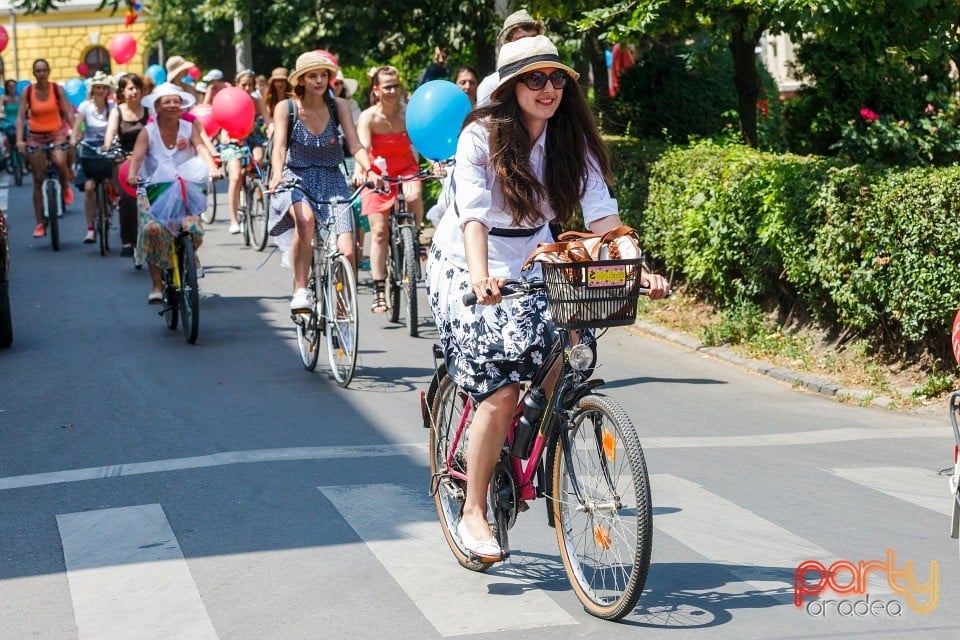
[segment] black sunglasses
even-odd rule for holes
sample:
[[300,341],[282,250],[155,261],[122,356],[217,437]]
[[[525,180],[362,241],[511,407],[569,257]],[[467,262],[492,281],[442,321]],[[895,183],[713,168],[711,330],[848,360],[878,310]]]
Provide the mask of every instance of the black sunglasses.
[[564,88],[568,79],[568,75],[561,70],[557,70],[548,75],[541,71],[534,71],[527,74],[520,79],[529,90],[538,91],[544,88],[548,79],[553,87],[558,90]]

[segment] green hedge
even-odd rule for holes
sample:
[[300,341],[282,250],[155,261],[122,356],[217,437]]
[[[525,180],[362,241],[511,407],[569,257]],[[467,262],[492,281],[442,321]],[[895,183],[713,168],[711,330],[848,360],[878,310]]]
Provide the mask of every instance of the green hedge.
[[637,157],[652,150],[646,142],[631,154],[628,141],[612,145],[618,179],[615,191],[628,222],[640,230],[644,249],[717,301],[729,305],[747,300],[759,303],[778,298],[781,304],[799,303],[814,319],[865,333],[880,328],[886,342],[942,341],[960,301],[960,168],[924,168],[907,170],[864,165],[844,166],[838,160],[759,152],[741,145],[723,146],[709,142],[664,151],[654,163],[648,155],[642,171],[637,170]]

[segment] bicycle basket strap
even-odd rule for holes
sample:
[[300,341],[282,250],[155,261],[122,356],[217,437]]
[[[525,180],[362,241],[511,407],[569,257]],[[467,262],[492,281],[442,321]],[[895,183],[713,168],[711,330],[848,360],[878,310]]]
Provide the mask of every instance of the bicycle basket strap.
[[592,257],[582,242],[574,240],[551,243],[540,243],[537,247],[527,258],[521,269],[526,270],[532,266],[534,262],[542,262],[561,263],[591,261]]

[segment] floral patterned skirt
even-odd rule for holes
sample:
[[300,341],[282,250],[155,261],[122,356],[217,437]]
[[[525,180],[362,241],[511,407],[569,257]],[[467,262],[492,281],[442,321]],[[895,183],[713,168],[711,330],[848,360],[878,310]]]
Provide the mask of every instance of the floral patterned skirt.
[[502,301],[499,305],[463,306],[462,296],[470,291],[469,272],[444,258],[440,249],[434,244],[426,267],[428,298],[438,330],[448,372],[457,384],[479,403],[503,386],[530,378],[548,355],[553,339],[553,326],[545,293],[541,291],[518,299]]
[[[140,192],[137,197],[137,205],[139,221],[139,241],[142,248],[146,262],[157,266],[163,269],[171,268],[170,253],[171,247],[174,237],[166,227],[155,220],[150,213],[150,203],[146,193]],[[193,245],[195,250],[201,246],[203,233],[197,216],[183,217],[182,228],[190,233]]]

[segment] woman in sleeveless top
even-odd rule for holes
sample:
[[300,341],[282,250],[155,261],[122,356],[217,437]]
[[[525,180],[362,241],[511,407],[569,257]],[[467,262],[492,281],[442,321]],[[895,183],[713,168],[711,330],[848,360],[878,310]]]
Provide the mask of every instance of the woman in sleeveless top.
[[[141,103],[143,92],[143,81],[137,74],[129,73],[119,77],[117,90],[118,108],[111,111],[104,140],[103,151],[109,150],[115,137],[125,157],[132,155],[137,138],[147,123],[148,113]],[[137,239],[137,206],[135,197],[120,189],[119,213],[120,221],[120,233],[122,246],[121,255],[125,257],[132,257],[134,245]]]
[[[361,143],[369,147],[371,157],[386,159],[388,176],[400,176],[416,174],[420,170],[405,127],[405,107],[398,71],[393,67],[386,66],[379,68],[374,75],[372,92],[377,99],[376,104],[361,113],[357,128]],[[371,272],[374,281],[375,295],[371,311],[375,313],[387,312],[385,293],[386,262],[389,225],[388,217],[396,195],[396,185],[392,185],[388,196],[367,192],[362,199],[362,214],[368,217],[372,236],[370,252]],[[408,209],[414,213],[418,229],[423,218],[423,208],[420,182],[410,182],[403,185],[404,193]],[[355,183],[363,178],[355,172]]]
[[[67,139],[66,123],[72,120],[72,108],[61,87],[49,81],[50,65],[45,59],[36,59],[33,64],[33,72],[37,82],[22,91],[16,122],[18,151],[25,154],[27,145],[32,147],[50,144],[63,144]],[[43,213],[42,184],[47,167],[47,156],[45,152],[30,154],[29,162],[33,175],[33,199],[36,222],[33,237],[40,238],[46,235]],[[68,153],[62,149],[56,149],[51,153],[60,180],[65,203],[70,204],[74,198],[68,180]],[[26,129],[29,121],[29,135]]]
[[[360,167],[367,173],[371,167],[369,157],[357,138],[348,103],[344,100],[334,98],[328,84],[338,71],[337,63],[327,55],[314,51],[301,55],[289,80],[294,89],[295,98],[278,103],[273,116],[274,134],[271,163],[274,168],[269,187],[272,193],[284,181],[299,180],[299,185],[294,189],[277,193],[270,199],[270,232],[286,256],[289,249],[293,271],[294,295],[289,308],[294,312],[309,310],[313,297],[306,287],[312,256],[311,244],[317,219],[326,217],[327,211],[315,211],[306,196],[321,202],[337,196],[347,198],[351,194],[339,167],[343,160],[343,150],[339,140],[334,114],[342,127],[351,151]],[[342,254],[353,262],[354,246],[352,213],[349,207],[341,207],[335,214],[337,218],[337,245]],[[291,131],[288,120],[292,109],[294,123]]]
[[[82,102],[78,107],[71,134],[70,143],[75,148],[82,135],[82,141],[94,148],[103,146],[109,115],[115,105],[108,99],[113,88],[112,79],[102,71],[98,71],[90,80],[90,85],[88,99]],[[88,228],[83,243],[92,243],[96,241],[96,232],[94,228],[94,220],[96,213],[96,182],[92,179],[85,179],[84,184],[84,205]],[[88,151],[81,150],[81,157]]]
[[146,188],[138,191],[138,209],[142,230],[141,239],[152,280],[152,288],[147,300],[151,304],[162,304],[162,270],[170,267],[169,254],[174,235],[183,230],[189,231],[195,248],[200,247],[201,233],[198,216],[205,210],[207,202],[204,190],[206,178],[219,175],[219,170],[199,133],[199,126],[181,119],[181,110],[192,106],[195,102],[193,96],[181,91],[172,83],[163,83],[143,100],[143,107],[156,109],[156,120],[147,124],[138,136],[130,162],[128,177],[128,184],[136,185],[139,177],[147,182]]

